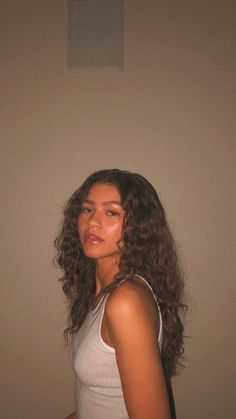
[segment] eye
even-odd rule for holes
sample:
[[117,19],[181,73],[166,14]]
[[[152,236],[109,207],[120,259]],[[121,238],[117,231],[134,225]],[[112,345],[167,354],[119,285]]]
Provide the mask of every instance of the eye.
[[107,215],[112,216],[118,216],[121,214],[119,212],[112,210],[108,210],[106,213]]
[[86,207],[82,207],[80,211],[82,213],[86,213],[84,214],[88,213],[91,213],[92,212],[92,208]]

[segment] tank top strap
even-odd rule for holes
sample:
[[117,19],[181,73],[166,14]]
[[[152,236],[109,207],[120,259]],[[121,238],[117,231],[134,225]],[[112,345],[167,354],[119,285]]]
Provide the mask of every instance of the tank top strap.
[[98,303],[94,309],[91,309],[91,313],[94,317],[96,315],[102,306],[105,306],[106,301],[110,294],[109,292],[102,295],[102,297],[100,299]]
[[[156,305],[158,309],[159,315],[160,324],[158,338],[159,345],[161,351],[163,339],[163,324],[161,312],[159,304],[156,295],[155,295],[151,286],[146,279],[141,276],[137,274],[135,274],[135,276],[141,279],[147,285],[151,292],[155,301]],[[104,313],[106,302],[110,294],[111,293],[107,292],[101,298],[99,302],[96,307],[92,310],[91,311],[92,317],[94,317],[94,321],[96,319],[99,313],[101,313],[101,317],[100,321],[102,321],[102,318]],[[117,285],[118,286],[127,281],[126,279],[122,279]]]
[[[143,282],[147,285],[151,292],[155,301],[159,311],[160,311],[160,309],[158,301],[156,295],[155,295],[151,286],[146,279],[139,275],[140,274],[135,274],[135,276],[143,280]],[[96,307],[92,310],[90,311],[95,312],[100,308],[100,307],[107,299],[110,294],[109,292],[103,295],[100,300]],[[118,287],[122,284],[127,281],[127,279],[123,279],[117,284],[117,288]]]
[[[163,336],[163,323],[161,311],[157,298],[151,286],[146,279],[141,276],[137,274],[135,274],[135,276],[141,279],[147,285],[151,292],[155,301],[158,310],[159,316],[160,325],[159,329],[158,340],[160,346],[160,350],[162,348]],[[118,286],[127,281],[128,280],[125,279],[121,280],[117,286]],[[109,295],[108,293],[107,298]],[[108,298],[104,299],[107,300],[107,299]]]
[[158,309],[159,315],[160,324],[159,331],[158,339],[160,346],[161,347],[162,347],[163,335],[163,324],[161,312],[158,300],[157,299],[156,295],[155,295],[151,286],[146,279],[141,276],[137,274],[135,274],[135,276],[143,280],[146,285],[147,285],[151,292],[156,303]]
[[135,274],[135,276],[143,280],[150,290],[158,307],[159,311],[160,309],[159,304],[156,296],[153,291],[152,287],[151,286],[146,279],[141,276],[137,274]]

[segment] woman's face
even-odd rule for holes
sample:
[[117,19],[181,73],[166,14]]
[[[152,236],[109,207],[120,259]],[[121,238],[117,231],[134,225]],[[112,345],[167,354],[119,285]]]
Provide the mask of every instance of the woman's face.
[[82,209],[78,218],[78,228],[79,236],[85,255],[96,260],[106,258],[116,258],[120,253],[120,248],[123,245],[121,241],[124,216],[124,211],[121,206],[121,199],[120,194],[116,186],[109,184],[99,184],[99,183],[92,186],[86,198],[82,204]]

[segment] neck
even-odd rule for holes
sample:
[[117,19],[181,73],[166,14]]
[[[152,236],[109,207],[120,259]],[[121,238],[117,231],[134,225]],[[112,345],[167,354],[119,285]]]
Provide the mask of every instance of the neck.
[[118,267],[120,256],[119,257],[111,258],[107,258],[101,259],[96,261],[96,295],[104,288],[113,282],[114,278],[118,271]]

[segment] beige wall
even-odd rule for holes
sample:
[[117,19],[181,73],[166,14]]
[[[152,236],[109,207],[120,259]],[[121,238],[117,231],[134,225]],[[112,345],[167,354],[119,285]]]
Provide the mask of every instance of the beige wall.
[[58,229],[63,203],[90,172],[100,168],[119,167],[142,173],[156,186],[165,204],[171,225],[180,245],[187,276],[187,287],[197,304],[197,315],[191,311],[187,320],[186,369],[174,382],[179,419],[233,419],[235,415],[235,397],[232,390],[235,379],[235,362],[233,346],[233,318],[235,314],[233,239],[233,220],[235,168],[235,116],[232,109],[235,104],[235,16],[235,1],[192,1],[178,2],[125,0],[125,71],[118,73],[71,73],[67,71],[66,1],[20,1],[5,2],[1,12],[1,53],[3,57],[1,80],[2,121],[1,148],[2,187],[1,192],[1,317],[1,388],[0,417],[11,419],[58,419],[73,409],[73,379],[62,340],[65,315],[64,299],[57,281],[59,274],[52,266],[53,249],[52,243]]

